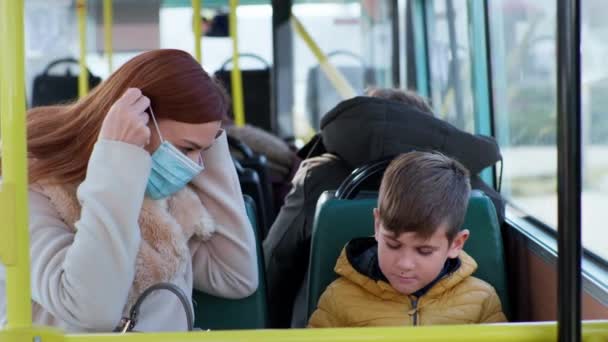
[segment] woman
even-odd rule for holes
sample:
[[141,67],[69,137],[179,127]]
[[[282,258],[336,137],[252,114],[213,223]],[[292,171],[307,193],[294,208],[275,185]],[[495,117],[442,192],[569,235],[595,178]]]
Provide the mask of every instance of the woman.
[[[225,134],[220,128],[222,118],[227,108],[227,100],[208,75],[189,54],[176,50],[158,50],[142,54],[129,61],[86,97],[71,105],[35,108],[29,112],[27,118],[30,186],[29,195],[33,318],[36,324],[56,326],[71,332],[113,331],[144,290],[157,283],[167,282],[175,285],[190,297],[193,287],[217,296],[240,298],[253,294],[258,284],[254,234],[246,215],[240,187],[229,153]],[[135,330],[140,331],[186,330],[186,314],[178,298],[169,291],[155,291],[142,302]],[[0,296],[4,295],[5,280],[0,269]],[[6,324],[6,312],[0,311],[0,325]],[[0,297],[0,310],[5,306],[6,298]]]

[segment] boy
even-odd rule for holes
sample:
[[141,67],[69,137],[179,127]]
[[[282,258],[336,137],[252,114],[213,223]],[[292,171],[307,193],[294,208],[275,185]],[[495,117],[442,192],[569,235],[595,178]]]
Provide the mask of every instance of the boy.
[[420,325],[506,322],[500,301],[493,287],[481,280],[470,276],[477,268],[476,262],[462,250],[470,232],[462,228],[470,194],[469,172],[460,163],[439,153],[411,152],[398,156],[388,167],[383,177],[379,194],[378,208],[374,209],[375,237],[353,239],[347,244],[337,262],[335,271],[341,276],[327,288],[309,322],[309,327],[343,327]]

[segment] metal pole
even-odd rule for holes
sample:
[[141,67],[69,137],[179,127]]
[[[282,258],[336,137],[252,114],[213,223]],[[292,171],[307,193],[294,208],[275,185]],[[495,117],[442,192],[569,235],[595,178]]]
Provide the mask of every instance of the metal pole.
[[[493,136],[492,123],[492,89],[490,85],[491,79],[491,74],[490,69],[491,63],[488,44],[489,40],[487,29],[486,4],[486,0],[480,0],[467,3],[468,16],[470,28],[469,33],[471,64],[472,65],[471,72],[472,80],[475,133],[489,136]],[[494,186],[494,172],[493,168],[487,168],[481,172],[480,177],[488,184]]]
[[24,0],[2,0],[0,4],[0,50],[3,56],[0,65],[1,98],[0,109],[2,136],[2,184],[0,196],[0,209],[2,216],[0,223],[1,239],[10,239],[1,244],[0,256],[6,267],[7,328],[27,328],[31,326],[30,258],[29,251],[28,209],[27,188],[28,183],[26,149],[25,100],[25,73],[24,32]]
[[229,30],[232,41],[233,55],[233,67],[231,71],[231,82],[233,105],[233,111],[235,119],[235,124],[242,127],[245,123],[245,112],[243,94],[242,78],[239,61],[238,37],[237,26],[237,11],[239,0],[230,0]]
[[284,137],[293,135],[294,128],[293,123],[294,85],[293,31],[290,21],[292,5],[292,0],[271,0],[273,13],[272,16],[273,52],[272,95],[273,107],[271,124],[274,132]]
[[77,0],[77,12],[79,35],[79,44],[80,54],[79,63],[80,69],[79,74],[78,85],[79,97],[81,98],[87,95],[88,91],[88,74],[86,66],[86,24],[87,0]]
[[400,62],[400,24],[399,7],[398,0],[392,0],[390,5],[391,17],[391,26],[392,32],[391,36],[392,42],[392,68],[391,72],[392,78],[392,86],[395,88],[400,88],[401,81],[400,76],[401,69]]
[[460,82],[460,64],[458,56],[458,44],[456,32],[456,14],[453,0],[446,0],[446,19],[448,26],[448,31],[451,55],[451,60],[449,66],[450,77],[454,90],[454,97],[456,116],[455,122],[457,127],[461,129],[465,129],[465,124],[463,98],[464,94]]
[[430,74],[428,60],[428,51],[427,40],[428,36],[426,26],[426,11],[425,6],[429,5],[423,0],[412,0],[412,10],[413,32],[416,73],[416,91],[422,96],[426,98],[430,98],[431,92],[429,78]]
[[104,0],[103,3],[104,34],[104,48],[108,61],[108,74],[111,74],[113,71],[113,30],[112,32],[113,24],[113,7],[112,0]]
[[492,110],[492,89],[490,85],[491,77],[490,69],[491,63],[488,44],[489,38],[487,30],[486,5],[486,0],[482,1],[476,1],[468,3],[469,24],[471,28],[470,33],[470,52],[472,64],[472,86],[474,95],[475,133],[491,136],[493,135],[491,122]]
[[558,131],[558,288],[558,333],[560,342],[581,341],[581,335],[581,182],[581,65],[580,4],[580,0],[557,0],[557,99]]
[[194,47],[195,57],[198,62],[202,64],[201,40],[202,40],[201,27],[201,4],[202,0],[192,0],[192,18],[193,22],[194,42]]
[[417,65],[414,41],[414,26],[413,24],[414,20],[413,1],[402,0],[406,2],[405,15],[403,19],[405,27],[405,59],[405,75],[406,79],[405,81],[406,89],[418,89],[417,84]]

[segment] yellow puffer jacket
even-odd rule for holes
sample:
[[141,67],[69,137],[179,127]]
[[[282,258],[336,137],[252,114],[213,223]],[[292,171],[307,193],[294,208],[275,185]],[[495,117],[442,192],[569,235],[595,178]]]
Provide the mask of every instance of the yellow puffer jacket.
[[478,266],[475,260],[463,251],[460,256],[460,265],[454,272],[449,273],[439,280],[424,294],[418,298],[412,295],[406,296],[398,292],[388,283],[382,280],[375,280],[357,271],[347,257],[347,247],[342,251],[334,270],[341,276],[327,288],[319,300],[318,307],[309,320],[309,327],[351,327],[456,324],[505,322],[506,318],[502,311],[500,300],[492,286],[481,280],[471,276]]

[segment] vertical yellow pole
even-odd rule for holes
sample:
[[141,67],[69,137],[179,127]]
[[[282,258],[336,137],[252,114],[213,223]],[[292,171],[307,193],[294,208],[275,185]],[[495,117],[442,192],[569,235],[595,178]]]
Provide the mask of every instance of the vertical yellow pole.
[[80,68],[78,84],[79,96],[81,98],[85,96],[88,92],[88,74],[86,66],[86,24],[87,2],[86,0],[77,0],[77,7],[78,27],[79,31],[80,51],[80,55],[79,62]]
[[113,24],[113,6],[112,0],[103,0],[103,7],[104,29],[104,48],[106,56],[108,60],[108,74],[111,74],[113,71],[113,30],[112,32]]
[[201,2],[204,0],[192,0],[192,14],[194,37],[194,47],[195,57],[198,62],[202,64],[201,42],[202,38],[201,29]]
[[29,246],[27,184],[28,185],[26,150],[25,103],[25,79],[24,26],[23,22],[24,12],[24,0],[1,0],[0,5],[0,50],[3,55],[0,67],[2,98],[0,102],[0,111],[2,135],[2,188],[0,206],[2,213],[0,234],[12,231],[9,237],[13,239],[4,245],[0,252],[0,256],[7,269],[7,284],[6,288],[8,328],[26,328],[31,326],[31,318],[30,265]]
[[242,127],[245,123],[245,118],[243,98],[243,92],[242,79],[239,61],[238,36],[237,29],[237,9],[239,1],[237,0],[230,0],[229,32],[232,40],[233,52],[233,66],[231,72],[231,83],[233,102],[233,110],[235,118],[235,124]]

